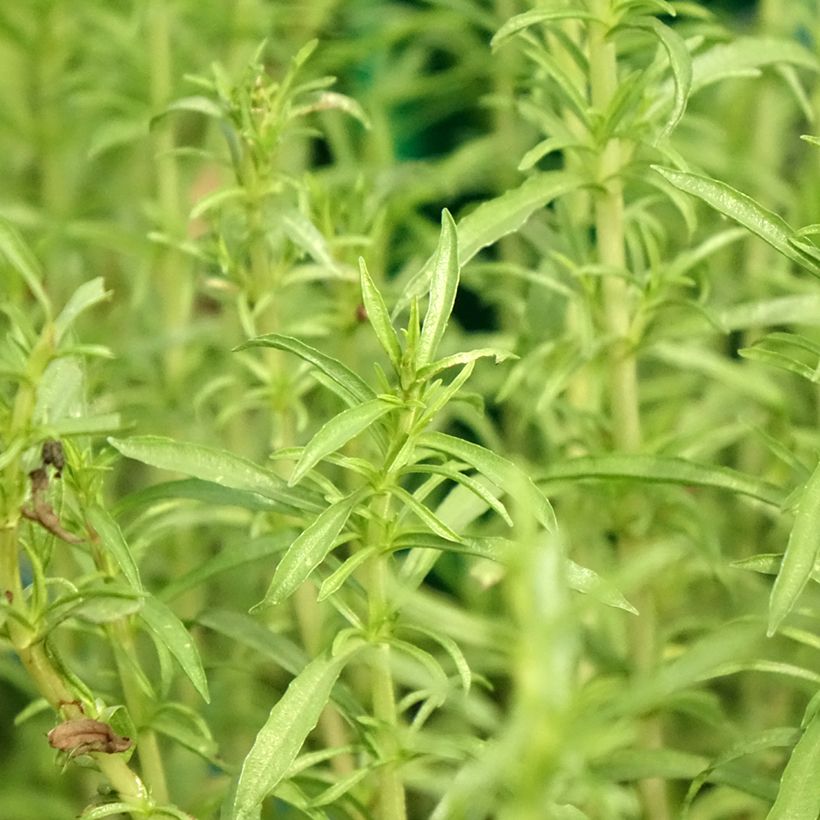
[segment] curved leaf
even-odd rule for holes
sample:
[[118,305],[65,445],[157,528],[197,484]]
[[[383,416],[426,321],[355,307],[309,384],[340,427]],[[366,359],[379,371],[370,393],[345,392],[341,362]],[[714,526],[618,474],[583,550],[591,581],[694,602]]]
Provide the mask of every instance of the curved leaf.
[[820,266],[791,243],[794,231],[781,217],[765,208],[749,196],[724,183],[707,177],[654,165],[653,169],[664,177],[675,187],[701,199],[719,212],[742,225],[765,241],[785,256],[816,275],[820,276]]
[[142,591],[142,586],[137,565],[119,527],[109,513],[97,504],[92,504],[86,512],[86,517],[101,539],[106,550],[111,556],[119,567],[131,587],[138,591]]
[[198,651],[189,632],[170,608],[153,596],[149,596],[145,600],[138,615],[154,638],[166,647],[176,659],[185,673],[204,700],[210,702],[207,681]]
[[266,722],[257,735],[253,745],[243,763],[236,787],[231,817],[235,820],[259,820],[262,802],[284,778],[303,745],[306,738],[316,725],[320,715],[329,700],[332,689],[342,670],[358,647],[350,646],[346,651],[334,657],[327,652],[311,661],[293,681],[271,711]]
[[263,601],[253,607],[251,611],[278,604],[285,600],[304,582],[332,549],[335,541],[348,519],[353,509],[369,490],[364,488],[330,506],[313,521],[297,538],[291,545],[278,565],[268,590]]
[[629,456],[611,455],[581,457],[554,464],[537,479],[539,483],[578,479],[606,479],[610,478],[717,488],[749,496],[775,506],[781,506],[785,500],[786,493],[778,487],[729,468],[704,464],[676,457],[634,454]]
[[398,409],[401,405],[380,398],[376,398],[358,405],[351,407],[335,416],[319,429],[309,443],[305,446],[288,482],[289,486],[294,486],[323,458],[339,449],[370,426],[377,420],[389,412]]
[[250,340],[234,349],[238,351],[254,347],[271,347],[293,353],[315,367],[327,376],[332,384],[336,386],[338,395],[349,405],[360,403],[373,399],[376,395],[370,386],[351,370],[337,360],[295,338],[279,334],[267,334]]
[[782,776],[777,798],[765,820],[815,820],[820,814],[820,779],[816,776],[820,768],[820,713],[815,713],[793,750]]
[[445,209],[442,214],[440,238],[436,254],[430,286],[429,302],[416,351],[416,369],[423,367],[433,360],[446,329],[454,303],[459,281],[460,266],[458,252],[458,238],[456,225],[450,213]]
[[554,514],[548,500],[530,478],[512,462],[480,445],[439,432],[428,432],[419,437],[419,445],[451,455],[467,463],[499,487],[509,493],[519,492],[523,489],[529,497],[530,505],[538,521],[547,529],[555,529]]
[[395,370],[398,371],[401,363],[402,353],[397,333],[391,321],[389,313],[381,294],[367,271],[364,259],[360,258],[359,262],[362,297],[363,303],[368,320],[375,333],[378,340],[388,356]]
[[794,523],[780,570],[775,581],[770,597],[768,635],[773,635],[782,621],[791,610],[814,570],[820,547],[820,463],[818,463],[802,492]]
[[108,438],[109,443],[123,455],[158,468],[182,473],[229,488],[257,493],[292,509],[317,511],[323,508],[322,498],[315,493],[298,488],[289,488],[286,482],[276,474],[259,466],[253,462],[225,451],[157,436],[140,436],[126,439]]
[[[458,222],[457,230],[459,259],[462,267],[483,248],[494,243],[503,237],[520,229],[533,213],[557,197],[582,187],[586,183],[580,176],[564,171],[553,171],[530,176],[522,185],[480,205],[473,211]],[[420,297],[425,291],[432,272],[435,259],[431,258],[407,285],[393,312],[394,316],[410,304],[413,298]]]

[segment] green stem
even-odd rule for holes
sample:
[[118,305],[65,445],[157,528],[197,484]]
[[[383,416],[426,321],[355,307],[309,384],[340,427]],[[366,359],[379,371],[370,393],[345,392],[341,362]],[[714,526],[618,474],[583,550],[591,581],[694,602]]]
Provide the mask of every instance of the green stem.
[[[601,286],[606,329],[611,339],[609,351],[609,399],[614,447],[621,452],[637,452],[641,445],[641,434],[637,366],[633,345],[629,339],[633,308],[629,285],[620,272],[626,273],[624,197],[620,173],[624,155],[620,140],[610,138],[600,150],[597,179],[602,189],[594,197],[594,211],[599,260],[603,268],[614,271],[605,277]],[[593,107],[601,113],[607,110],[615,94],[618,80],[615,44],[607,38],[608,24],[598,21],[590,23],[589,34],[590,89]],[[637,674],[648,673],[655,665],[657,641],[653,599],[649,593],[644,593],[638,603],[641,614],[631,626],[630,640],[632,660]],[[668,820],[671,816],[666,786],[663,780],[654,778],[641,781],[640,788],[646,816],[658,820]],[[650,750],[663,746],[662,727],[657,718],[651,718],[642,726],[642,741]],[[626,521],[621,540],[621,557],[627,561],[641,545],[630,532],[631,526]],[[595,0],[592,13],[603,22],[611,19],[611,0]]]
[[[177,337],[189,323],[193,294],[193,286],[186,259],[179,251],[168,248],[161,250],[156,267],[156,290],[161,296],[160,303],[164,310],[165,330],[169,337],[166,358],[166,372],[174,384],[179,378],[184,366],[184,352]],[[155,192],[158,203],[162,230],[172,238],[180,239],[184,231],[185,217],[182,206],[179,165],[174,154],[175,137],[169,120],[157,128],[153,140],[155,176]],[[173,75],[171,41],[172,5],[162,0],[150,0],[147,10],[147,30],[150,59],[150,88],[151,104],[155,113],[162,111],[171,99]]]
[[[131,669],[124,663],[120,651],[115,656],[126,705],[139,733],[137,747],[142,775],[150,791],[152,799],[158,803],[164,804],[169,802],[169,793],[165,771],[157,736],[154,730],[145,727],[147,717],[145,697],[137,682]],[[122,652],[135,657],[137,651],[131,629],[125,621],[121,620],[112,624],[109,629],[110,640],[118,646]]]
[[[394,684],[390,659],[390,648],[388,644],[381,642],[375,647],[371,668],[371,692],[373,715],[381,727],[379,741],[386,761],[379,770],[378,807],[376,814],[382,820],[405,820],[407,815],[404,786],[398,768],[399,751],[396,734],[398,722]],[[369,626],[374,639],[382,638],[391,610],[387,593],[390,568],[388,556],[378,556],[369,563],[368,592]],[[373,515],[368,530],[368,545],[377,545],[384,542],[384,527],[390,513],[390,495],[385,492],[374,501]]]

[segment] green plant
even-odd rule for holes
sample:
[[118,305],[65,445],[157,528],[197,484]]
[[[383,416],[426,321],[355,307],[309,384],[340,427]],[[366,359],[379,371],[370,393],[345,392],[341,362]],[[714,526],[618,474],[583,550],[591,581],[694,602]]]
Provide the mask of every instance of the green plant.
[[0,63],[7,74],[0,142],[8,164],[0,214],[0,716],[0,801],[9,817],[107,816],[381,818],[802,818],[816,818],[817,696],[817,289],[817,138],[798,139],[817,104],[816,8],[768,0],[745,22],[712,4],[635,0],[271,4],[253,0],[218,9],[180,0],[117,6],[46,1],[0,10]]

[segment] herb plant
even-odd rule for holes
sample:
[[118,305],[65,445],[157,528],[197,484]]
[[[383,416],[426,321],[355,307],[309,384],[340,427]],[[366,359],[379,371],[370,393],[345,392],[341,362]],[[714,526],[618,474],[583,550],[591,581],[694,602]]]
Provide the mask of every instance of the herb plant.
[[819,230],[816,126],[818,9],[810,2],[762,1],[744,15],[704,3],[633,0],[362,2],[202,4],[140,0],[128,6],[45,0],[0,10],[0,57],[6,77],[0,134],[7,184],[0,200],[0,742],[0,804],[8,817],[380,818],[813,820],[820,814],[816,567],[820,488],[817,428]]

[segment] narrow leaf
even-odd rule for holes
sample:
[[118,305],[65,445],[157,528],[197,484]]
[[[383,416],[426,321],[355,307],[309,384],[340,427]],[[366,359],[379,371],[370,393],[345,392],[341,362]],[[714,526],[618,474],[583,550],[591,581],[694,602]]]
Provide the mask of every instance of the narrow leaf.
[[458,254],[458,239],[456,225],[450,213],[445,209],[442,214],[441,232],[430,285],[429,302],[416,352],[416,363],[417,369],[425,366],[434,358],[444,334],[453,306],[458,286],[460,269]]
[[398,404],[377,398],[349,408],[335,416],[322,426],[303,450],[300,458],[294,469],[288,484],[294,487],[320,460],[339,449],[387,413],[398,408]]
[[111,445],[125,456],[161,469],[179,472],[229,488],[254,492],[297,510],[320,510],[323,506],[320,496],[305,490],[289,488],[284,480],[272,472],[262,468],[253,462],[230,453],[201,445],[175,441],[169,438],[153,436],[142,436],[125,439],[108,438]]
[[544,527],[551,530],[555,528],[554,514],[548,500],[531,479],[512,462],[480,445],[439,432],[430,432],[422,435],[419,441],[420,445],[451,455],[469,464],[499,487],[509,493],[521,492],[522,487],[528,496],[537,519]]
[[328,269],[334,271],[339,270],[339,265],[333,257],[325,238],[314,224],[298,210],[293,209],[280,214],[279,220],[286,234],[291,241],[314,260]]
[[820,770],[820,713],[815,713],[793,750],[782,776],[776,801],[765,820],[816,820],[820,815],[820,780],[817,775]]
[[87,510],[86,515],[89,522],[99,536],[106,550],[119,567],[131,587],[138,591],[143,590],[137,566],[129,547],[122,534],[120,528],[108,512],[97,504],[93,504]]
[[139,616],[152,635],[156,639],[169,650],[204,700],[209,703],[208,685],[199,654],[190,634],[182,623],[169,607],[153,596],[149,596],[145,600]]
[[743,193],[732,188],[724,183],[710,178],[659,166],[652,166],[655,171],[659,173],[677,188],[701,199],[714,209],[737,222],[761,238],[785,256],[816,275],[820,275],[819,267],[789,242],[794,233],[790,226],[778,215],[766,209],[750,197]]
[[40,304],[47,319],[51,317],[51,307],[42,285],[43,274],[39,263],[17,230],[6,220],[0,218],[0,256],[5,257],[10,266],[19,273],[36,299]]
[[771,594],[769,605],[768,635],[773,635],[782,621],[791,610],[813,572],[820,548],[820,464],[819,462],[802,492],[794,523],[780,570],[775,581]]
[[586,594],[607,605],[615,608],[619,608],[636,615],[639,613],[616,588],[604,581],[597,573],[570,560],[566,560],[565,565],[567,584],[574,590]]
[[239,544],[228,544],[217,554],[203,563],[198,564],[189,571],[180,577],[176,577],[159,594],[160,599],[167,602],[200,585],[216,575],[259,560],[270,557],[284,551],[296,536],[291,529],[284,529],[272,534],[253,539],[242,538]]
[[79,286],[54,321],[56,342],[60,342],[79,314],[111,296],[111,292],[106,292],[104,288],[104,280],[100,276]]
[[387,354],[395,370],[399,370],[402,354],[401,348],[398,337],[381,294],[367,271],[364,259],[360,258],[359,262],[362,297],[363,303],[369,322],[373,329],[380,344]]
[[291,545],[277,567],[264,600],[255,606],[252,611],[264,607],[277,605],[287,599],[310,575],[335,545],[335,541],[348,519],[354,507],[364,496],[364,491],[357,491],[327,508],[307,527]]
[[[553,171],[530,176],[522,185],[480,205],[457,223],[459,260],[462,267],[482,249],[494,243],[503,237],[518,230],[529,219],[531,215],[557,197],[583,187],[584,181],[581,177],[564,171]],[[394,310],[394,316],[410,304],[414,298],[421,296],[427,288],[434,266],[434,258],[429,260],[407,285]]]
[[322,584],[318,593],[317,600],[322,601],[337,591],[352,573],[360,566],[379,552],[378,547],[370,546],[359,550],[349,557],[332,573],[325,580]]
[[618,478],[656,483],[666,483],[717,488],[749,496],[778,507],[784,502],[786,494],[780,488],[729,468],[710,465],[675,457],[636,454],[631,456],[611,455],[581,457],[553,464],[537,481],[549,483],[562,480]]
[[254,338],[234,349],[238,351],[253,347],[271,347],[295,354],[325,374],[338,389],[338,393],[345,402],[351,405],[375,398],[375,393],[362,379],[339,361],[331,357],[295,338],[279,334],[269,334]]
[[491,48],[496,49],[512,36],[535,25],[552,23],[568,19],[580,19],[593,21],[597,19],[593,14],[576,9],[563,11],[557,10],[545,10],[537,9],[516,15],[508,20],[497,32],[491,40]]
[[293,681],[271,711],[268,719],[257,735],[253,745],[243,763],[236,789],[232,817],[236,820],[259,820],[262,802],[284,778],[303,745],[306,738],[315,726],[330,697],[331,691],[342,670],[355,650],[352,646],[348,651],[333,657],[327,652],[311,661]]
[[667,122],[659,136],[664,137],[671,133],[679,122],[685,111],[692,84],[692,62],[684,40],[671,28],[655,18],[651,18],[649,26],[667,53],[669,60],[675,86],[674,103]]
[[434,533],[447,540],[457,542],[461,540],[458,534],[442,521],[429,509],[404,488],[396,486],[391,488],[390,492],[425,525]]

